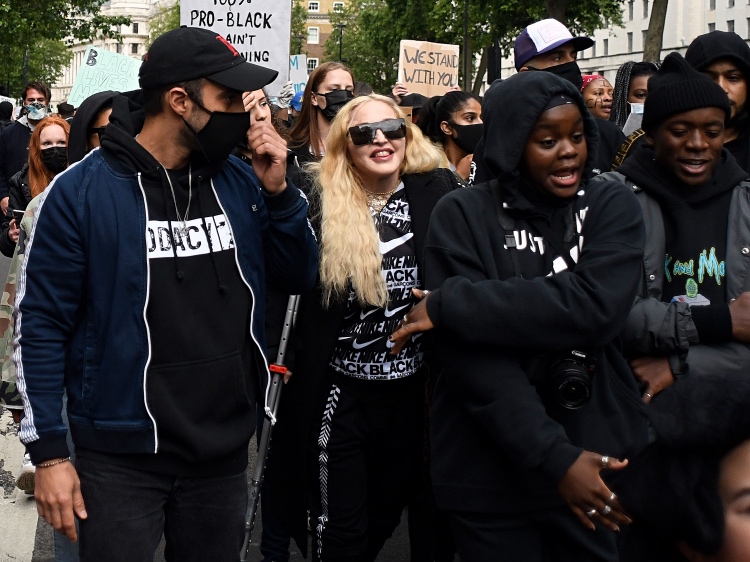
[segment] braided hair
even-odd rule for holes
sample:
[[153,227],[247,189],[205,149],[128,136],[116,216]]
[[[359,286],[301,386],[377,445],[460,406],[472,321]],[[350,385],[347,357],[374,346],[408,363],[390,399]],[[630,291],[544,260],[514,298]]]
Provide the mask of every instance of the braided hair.
[[623,128],[630,113],[630,107],[628,104],[628,95],[631,83],[634,78],[641,76],[650,76],[656,73],[658,69],[658,64],[651,62],[642,62],[628,61],[619,68],[616,75],[610,121],[614,122],[621,128]]

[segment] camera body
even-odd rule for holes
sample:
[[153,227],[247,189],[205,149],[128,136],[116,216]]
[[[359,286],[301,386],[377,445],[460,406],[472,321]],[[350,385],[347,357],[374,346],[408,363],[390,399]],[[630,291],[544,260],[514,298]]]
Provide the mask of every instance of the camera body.
[[577,350],[567,350],[567,351],[535,357],[530,363],[527,373],[530,380],[542,397],[551,399],[564,408],[570,410],[575,410],[584,406],[591,397],[593,377],[598,366],[594,354],[590,352]]

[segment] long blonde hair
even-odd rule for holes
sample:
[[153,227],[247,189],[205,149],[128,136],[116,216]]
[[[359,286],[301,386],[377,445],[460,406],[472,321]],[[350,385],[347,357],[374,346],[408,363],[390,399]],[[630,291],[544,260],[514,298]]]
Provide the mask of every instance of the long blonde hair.
[[[369,207],[366,192],[349,156],[347,132],[355,112],[364,104],[375,101],[388,105],[398,117],[405,117],[393,100],[383,96],[373,94],[356,98],[344,106],[332,122],[327,141],[327,153],[320,163],[311,165],[310,169],[317,173],[315,188],[319,193],[321,234],[320,271],[324,305],[329,306],[332,301],[345,295],[350,287],[355,291],[360,305],[385,306],[388,298],[386,284],[382,274],[382,255],[379,249],[379,239]],[[407,118],[405,155],[399,174],[424,173],[447,165],[443,153],[424,138],[418,128]]]

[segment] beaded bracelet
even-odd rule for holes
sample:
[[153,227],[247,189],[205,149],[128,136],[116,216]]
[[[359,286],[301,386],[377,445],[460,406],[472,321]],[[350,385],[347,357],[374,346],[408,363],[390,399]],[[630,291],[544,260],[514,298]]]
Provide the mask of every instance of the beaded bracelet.
[[44,468],[53,466],[64,463],[64,462],[68,462],[72,459],[69,457],[65,458],[44,462],[36,465],[37,468]]

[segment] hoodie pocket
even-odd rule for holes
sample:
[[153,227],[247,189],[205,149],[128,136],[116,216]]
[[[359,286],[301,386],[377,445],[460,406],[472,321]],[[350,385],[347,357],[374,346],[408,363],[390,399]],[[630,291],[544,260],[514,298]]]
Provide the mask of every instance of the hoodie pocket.
[[248,392],[250,375],[244,365],[239,351],[204,360],[163,365],[149,369],[146,386],[148,404],[156,423],[159,452],[175,454],[191,462],[198,462],[224,456],[246,446],[255,428],[255,406]]

